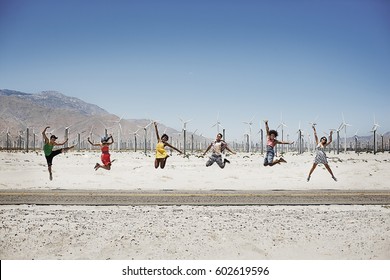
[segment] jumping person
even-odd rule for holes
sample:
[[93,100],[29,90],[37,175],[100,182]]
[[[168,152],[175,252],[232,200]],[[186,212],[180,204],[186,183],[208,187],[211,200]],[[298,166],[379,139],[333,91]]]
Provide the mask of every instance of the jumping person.
[[68,142],[68,138],[62,143],[58,143],[55,141],[59,138],[54,135],[51,135],[49,140],[46,134],[46,130],[51,127],[47,126],[43,131],[42,133],[44,140],[45,143],[43,148],[46,160],[48,165],[49,177],[50,180],[53,180],[52,173],[52,164],[53,158],[59,154],[63,153],[73,148],[75,146],[53,150],[54,146],[61,146]]
[[314,124],[312,127],[314,131],[315,140],[317,145],[316,148],[316,154],[313,165],[311,169],[307,178],[308,183],[310,179],[313,172],[317,166],[319,164],[323,164],[331,175],[333,180],[337,181],[336,177],[334,176],[332,171],[330,167],[329,166],[325,152],[325,148],[332,142],[332,135],[333,131],[330,131],[329,140],[329,142],[327,142],[327,138],[325,136],[321,137],[320,141],[319,143],[316,131]]
[[165,146],[167,146],[175,150],[181,154],[183,152],[178,149],[174,147],[167,142],[169,138],[167,134],[164,133],[160,138],[158,131],[157,124],[158,123],[154,122],[155,129],[158,142],[156,146],[156,152],[154,165],[156,169],[159,167],[162,169],[165,167],[167,159],[169,156],[165,150]]
[[[87,139],[89,143],[93,146],[99,146],[101,149],[102,154],[101,155],[101,160],[103,164],[103,165],[96,163],[95,168],[94,166],[95,171],[101,168],[108,170],[110,170],[113,161],[111,161],[110,156],[109,150],[109,146],[113,144],[114,142],[112,135],[103,137],[102,136],[101,143],[96,144],[90,141],[90,138]],[[109,139],[111,139],[111,142],[108,142]]]
[[264,166],[272,166],[276,164],[279,164],[283,162],[286,163],[286,161],[282,158],[280,158],[274,161],[275,151],[274,152],[274,147],[278,144],[291,144],[294,142],[290,142],[280,141],[275,138],[278,136],[278,132],[275,130],[270,130],[268,124],[268,120],[264,120],[265,123],[267,135],[267,148],[266,155],[264,161]]
[[217,163],[219,167],[223,169],[225,167],[226,163],[230,163],[230,161],[226,159],[222,160],[222,153],[223,153],[225,149],[232,153],[233,154],[237,154],[229,148],[227,144],[222,138],[223,137],[221,133],[217,133],[216,140],[211,143],[206,150],[203,155],[207,155],[206,154],[212,147],[212,153],[209,159],[206,163],[206,167],[212,166],[211,165],[215,162]]

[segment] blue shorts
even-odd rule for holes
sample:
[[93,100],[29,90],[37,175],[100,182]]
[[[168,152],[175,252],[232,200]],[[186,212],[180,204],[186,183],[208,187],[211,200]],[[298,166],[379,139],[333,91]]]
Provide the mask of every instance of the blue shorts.
[[266,154],[264,160],[264,166],[266,166],[272,164],[274,159],[275,154],[274,149],[273,147],[269,146],[267,146],[267,149]]

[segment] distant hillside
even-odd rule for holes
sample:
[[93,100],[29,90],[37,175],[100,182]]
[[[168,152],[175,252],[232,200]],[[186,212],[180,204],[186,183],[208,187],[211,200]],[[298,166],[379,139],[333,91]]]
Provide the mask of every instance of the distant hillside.
[[106,115],[110,113],[101,108],[95,105],[87,103],[77,98],[73,97],[69,97],[58,92],[54,91],[45,91],[38,94],[33,94],[25,93],[17,91],[9,90],[0,90],[0,98],[3,97],[6,99],[17,102],[23,100],[29,102],[33,105],[39,106],[43,107],[47,109],[63,109],[76,112],[87,116],[94,115]]
[[[109,113],[103,109],[95,105],[87,103],[77,98],[67,96],[55,91],[46,91],[35,94],[21,92],[12,90],[5,89],[0,91],[0,146],[5,146],[7,132],[9,140],[13,146],[17,145],[16,142],[25,137],[26,129],[29,128],[31,139],[34,132],[40,140],[40,133],[46,125],[50,126],[49,132],[56,135],[61,138],[65,137],[65,129],[68,128],[70,142],[75,143],[78,139],[78,133],[84,143],[87,137],[91,137],[96,143],[106,132],[113,135],[117,141],[121,137],[121,147],[129,147],[132,141],[134,142],[136,137],[139,146],[144,140],[144,127],[150,124],[150,120],[142,119],[133,119],[129,120],[121,119],[117,116]],[[165,132],[170,135],[172,141],[179,141],[180,137],[179,132],[160,123],[159,128],[161,134]],[[150,125],[147,129],[147,141],[149,144],[155,141],[154,128]],[[195,135],[195,141],[204,141],[205,137]]]

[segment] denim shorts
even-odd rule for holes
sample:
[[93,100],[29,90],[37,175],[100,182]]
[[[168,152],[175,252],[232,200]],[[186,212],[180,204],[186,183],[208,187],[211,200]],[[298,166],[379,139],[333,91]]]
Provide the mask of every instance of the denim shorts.
[[267,146],[266,157],[265,155],[264,161],[264,165],[268,165],[274,162],[273,161],[275,155],[274,148],[270,146]]

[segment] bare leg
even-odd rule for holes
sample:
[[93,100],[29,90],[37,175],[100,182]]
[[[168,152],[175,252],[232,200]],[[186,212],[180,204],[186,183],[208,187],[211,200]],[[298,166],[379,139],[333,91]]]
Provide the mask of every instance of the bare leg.
[[155,168],[157,169],[159,166],[159,161],[156,157],[154,164]]
[[279,158],[281,159],[276,160],[269,164],[267,165],[272,166],[276,164],[279,164],[283,162],[283,163],[287,163],[286,162],[283,158]]
[[329,165],[327,164],[325,164],[325,166],[328,171],[331,175],[334,180],[337,181],[337,180],[333,174],[333,173]]
[[109,170],[111,169],[111,164],[107,164],[109,165],[100,165],[100,167],[104,169]]
[[167,158],[163,159],[162,159],[160,164],[160,168],[163,169],[164,169],[164,168],[166,164]]
[[307,180],[308,182],[310,179],[311,175],[317,166],[318,164],[317,163],[313,163],[313,165],[309,173]]

